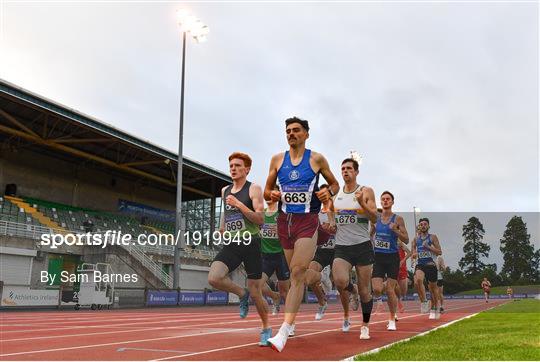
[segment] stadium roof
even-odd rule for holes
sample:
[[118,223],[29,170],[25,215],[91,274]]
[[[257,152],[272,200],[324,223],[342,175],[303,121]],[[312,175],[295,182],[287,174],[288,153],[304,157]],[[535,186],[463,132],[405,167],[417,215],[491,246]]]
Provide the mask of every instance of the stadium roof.
[[[97,119],[19,87],[0,78],[0,142],[16,142],[30,149],[72,161],[83,159],[92,163],[96,167],[107,169],[109,173],[127,176],[137,180],[143,180],[157,187],[169,189],[176,189],[177,154],[120,130]],[[188,158],[184,157],[183,174],[183,199],[190,200],[204,197],[219,196],[222,187],[233,182],[228,175]]]

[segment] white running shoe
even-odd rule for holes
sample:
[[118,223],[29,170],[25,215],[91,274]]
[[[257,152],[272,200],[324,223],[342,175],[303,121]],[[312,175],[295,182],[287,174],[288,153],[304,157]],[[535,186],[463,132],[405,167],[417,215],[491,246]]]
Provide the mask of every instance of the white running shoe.
[[431,309],[429,313],[429,319],[432,320],[436,319],[436,311],[437,310]]
[[328,304],[326,301],[325,304],[323,306],[319,306],[317,313],[316,312],[315,320],[321,320],[323,317],[327,308]]
[[391,331],[395,331],[397,329],[396,326],[395,320],[389,320],[387,326],[387,330]]
[[435,319],[440,319],[440,311],[441,310],[437,309],[435,311]]
[[291,328],[289,330],[289,337],[291,337],[295,336],[295,324],[292,324]]
[[349,320],[350,319],[344,319],[342,327],[342,331],[345,332],[349,332],[351,324]]
[[362,326],[361,328],[361,332],[359,338],[363,340],[365,340],[370,339],[369,331],[369,327],[365,326]]
[[284,348],[285,347],[290,329],[286,327],[285,323],[283,323],[283,324],[276,335],[275,336],[268,339],[268,342],[272,349],[277,350],[275,351],[281,352]]
[[421,302],[420,313],[425,314],[423,313],[428,313],[429,309],[429,302],[427,301],[423,302]]

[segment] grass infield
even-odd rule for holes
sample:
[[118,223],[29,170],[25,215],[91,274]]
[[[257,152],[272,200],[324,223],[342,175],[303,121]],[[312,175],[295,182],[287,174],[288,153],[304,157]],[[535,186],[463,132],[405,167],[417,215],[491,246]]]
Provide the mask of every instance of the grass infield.
[[355,360],[499,360],[540,360],[540,300],[529,299],[506,303],[491,310],[483,312],[473,317],[457,322],[450,326],[436,330],[424,336],[414,338],[406,342],[399,343],[376,353],[360,356],[356,356]]

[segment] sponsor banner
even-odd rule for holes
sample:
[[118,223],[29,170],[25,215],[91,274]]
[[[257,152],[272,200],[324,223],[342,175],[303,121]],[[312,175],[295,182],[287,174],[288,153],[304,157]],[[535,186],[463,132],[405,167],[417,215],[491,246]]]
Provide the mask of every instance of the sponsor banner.
[[155,291],[149,290],[147,293],[147,302],[146,300],[147,305],[178,305],[178,291]]
[[175,213],[172,211],[164,210],[145,205],[120,199],[118,201],[118,209],[120,212],[127,213],[132,215],[136,215],[149,217],[153,219],[156,219],[167,222],[175,222]]
[[228,298],[229,300],[228,293],[226,292],[221,291],[218,291],[214,292],[208,292],[206,295],[206,304],[211,305],[217,305],[228,304]]
[[181,305],[204,305],[205,303],[205,293],[203,292],[180,292],[179,294],[178,303]]
[[77,291],[69,290],[62,290],[61,303],[61,305],[74,305],[78,303],[78,293]]
[[[318,301],[314,293],[310,292],[308,292],[307,295],[307,303],[317,303]],[[338,300],[338,296],[336,292],[334,291],[333,291],[326,295],[328,301],[334,302]]]
[[58,305],[59,290],[33,289],[29,289],[28,287],[4,286],[2,291],[1,306],[53,306]]

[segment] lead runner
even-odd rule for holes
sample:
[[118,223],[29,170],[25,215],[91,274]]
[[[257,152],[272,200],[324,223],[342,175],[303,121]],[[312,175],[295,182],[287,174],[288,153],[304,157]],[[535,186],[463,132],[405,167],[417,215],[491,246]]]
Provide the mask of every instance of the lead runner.
[[[286,299],[285,310],[285,319],[277,334],[267,341],[273,349],[281,352],[286,344],[302,299],[306,283],[306,271],[315,253],[317,242],[317,233],[319,225],[318,215],[321,208],[321,202],[326,204],[339,189],[339,184],[332,172],[326,159],[322,154],[306,149],[305,143],[309,136],[309,126],[308,121],[294,117],[285,120],[287,140],[290,147],[288,151],[277,154],[272,157],[264,193],[265,200],[279,201],[278,232],[291,273],[291,285]],[[318,190],[319,174],[322,174],[329,187],[323,191]],[[273,190],[277,181],[281,191]]]

